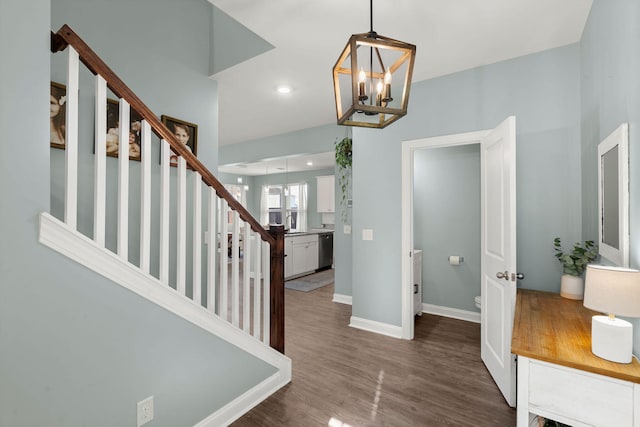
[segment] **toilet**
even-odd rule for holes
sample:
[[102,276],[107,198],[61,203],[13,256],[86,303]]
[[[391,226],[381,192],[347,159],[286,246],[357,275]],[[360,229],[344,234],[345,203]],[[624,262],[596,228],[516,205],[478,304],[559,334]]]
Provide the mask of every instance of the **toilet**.
[[476,296],[474,299],[475,305],[477,308],[481,310],[481,296]]

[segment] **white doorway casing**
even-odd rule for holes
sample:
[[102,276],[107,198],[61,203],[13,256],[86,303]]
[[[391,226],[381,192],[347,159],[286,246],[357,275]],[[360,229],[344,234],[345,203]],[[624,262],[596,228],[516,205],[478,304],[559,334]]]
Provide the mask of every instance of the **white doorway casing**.
[[[407,141],[402,142],[402,173],[401,264],[402,338],[413,339],[414,335],[412,257],[413,243],[413,198],[414,152],[419,149],[447,147],[479,143],[481,147],[481,217],[482,237],[481,286],[482,302],[481,325],[481,357],[509,405],[515,406],[515,364],[510,352],[510,345],[515,304],[516,286],[515,275],[516,271],[515,146],[515,117],[509,117],[495,129]],[[497,280],[496,272],[507,272],[506,279]]]
[[406,141],[402,142],[402,181],[401,200],[402,206],[401,235],[402,258],[401,265],[402,275],[401,279],[403,284],[401,296],[402,300],[402,339],[414,339],[414,318],[412,310],[413,299],[412,282],[412,260],[411,255],[414,247],[413,234],[413,187],[414,165],[414,152],[421,149],[449,147],[472,144],[479,144],[483,138],[489,134],[490,130],[480,131]]

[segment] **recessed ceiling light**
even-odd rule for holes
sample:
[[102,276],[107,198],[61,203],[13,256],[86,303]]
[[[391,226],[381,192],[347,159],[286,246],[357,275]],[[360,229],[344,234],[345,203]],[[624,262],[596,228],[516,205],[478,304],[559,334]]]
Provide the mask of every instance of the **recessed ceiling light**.
[[277,87],[277,92],[281,94],[287,94],[291,93],[292,89],[290,86],[285,85],[281,85]]
[[307,164],[307,166],[312,166],[313,164],[313,162],[312,161],[308,161]]

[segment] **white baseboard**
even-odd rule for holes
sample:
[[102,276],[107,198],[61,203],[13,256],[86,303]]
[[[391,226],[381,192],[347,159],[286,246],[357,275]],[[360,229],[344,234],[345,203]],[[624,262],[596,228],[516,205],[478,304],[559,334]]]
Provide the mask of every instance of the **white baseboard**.
[[400,326],[392,325],[376,321],[351,316],[349,326],[351,327],[368,331],[397,338],[402,338],[402,327]]
[[342,304],[352,305],[352,296],[339,294],[334,293],[333,296],[333,302],[339,303]]
[[47,213],[41,213],[40,218],[40,242],[88,268],[165,309],[275,367],[284,375],[291,379],[291,359],[280,353],[252,336],[233,326],[199,304],[180,294],[172,288],[123,259],[114,253],[98,245],[92,240]]
[[227,426],[231,424],[285,385],[290,382],[290,376],[288,377],[281,372],[278,372],[265,380],[227,404],[223,407],[195,425],[194,427],[214,427]]
[[422,312],[461,320],[477,323],[481,323],[481,313],[447,307],[423,303]]

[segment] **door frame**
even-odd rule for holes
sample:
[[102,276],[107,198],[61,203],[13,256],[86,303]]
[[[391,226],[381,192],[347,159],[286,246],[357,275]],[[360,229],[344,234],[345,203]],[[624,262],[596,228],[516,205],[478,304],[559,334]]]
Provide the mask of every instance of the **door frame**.
[[402,312],[401,325],[401,338],[410,340],[414,338],[413,291],[413,279],[412,258],[411,254],[413,250],[413,190],[414,168],[414,155],[416,150],[431,148],[439,148],[475,144],[480,144],[482,139],[486,137],[493,129],[411,140],[402,141],[401,166],[401,205],[402,209],[401,218],[401,308]]

